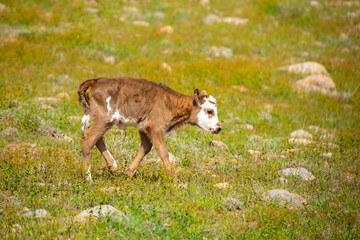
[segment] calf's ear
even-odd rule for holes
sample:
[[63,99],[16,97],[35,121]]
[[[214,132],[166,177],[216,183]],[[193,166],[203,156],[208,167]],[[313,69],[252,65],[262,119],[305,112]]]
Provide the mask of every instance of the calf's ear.
[[207,95],[206,91],[204,90],[202,91],[201,91],[200,95],[203,96],[203,95]]
[[197,88],[195,88],[194,91],[194,104],[195,106],[199,106],[201,105],[200,102],[199,98],[200,94],[200,90]]

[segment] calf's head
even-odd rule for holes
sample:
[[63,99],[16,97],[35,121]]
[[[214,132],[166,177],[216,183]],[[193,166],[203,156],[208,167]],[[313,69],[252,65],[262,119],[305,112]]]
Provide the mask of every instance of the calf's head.
[[215,98],[213,96],[207,95],[205,90],[200,93],[199,89],[196,88],[194,91],[194,104],[196,107],[198,112],[197,113],[196,117],[197,121],[196,125],[203,129],[204,130],[210,132],[214,134],[218,134],[221,130],[221,125],[218,118],[217,107]]

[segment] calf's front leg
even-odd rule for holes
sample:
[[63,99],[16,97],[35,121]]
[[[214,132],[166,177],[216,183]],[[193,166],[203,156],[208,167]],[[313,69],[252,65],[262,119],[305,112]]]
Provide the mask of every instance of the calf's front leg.
[[176,178],[174,170],[169,160],[169,155],[168,150],[166,144],[164,140],[164,133],[161,131],[156,131],[151,134],[151,139],[156,151],[158,155],[161,159],[162,160],[165,167],[167,173],[172,176]]

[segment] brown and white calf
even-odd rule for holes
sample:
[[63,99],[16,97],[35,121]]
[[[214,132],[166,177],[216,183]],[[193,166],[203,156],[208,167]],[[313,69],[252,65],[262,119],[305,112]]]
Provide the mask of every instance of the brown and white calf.
[[116,124],[120,129],[124,129],[129,126],[136,127],[139,131],[141,142],[140,151],[132,163],[124,172],[131,178],[134,174],[144,156],[150,151],[154,144],[157,153],[162,160],[168,173],[174,175],[172,167],[169,161],[169,154],[164,139],[164,135],[169,132],[176,129],[185,124],[195,125],[206,131],[217,134],[222,129],[218,118],[216,101],[212,96],[206,95],[205,91],[200,93],[199,89],[195,89],[193,96],[181,94],[162,84],[142,79],[138,79],[123,77],[119,78],[104,78],[90,79],[83,82],[78,89],[79,101],[84,110],[84,115],[81,122],[84,132],[82,138],[83,174],[91,181],[90,165],[92,149],[95,144],[105,159],[110,172],[115,172],[118,168],[115,160],[107,149],[104,142],[103,137],[106,131]]

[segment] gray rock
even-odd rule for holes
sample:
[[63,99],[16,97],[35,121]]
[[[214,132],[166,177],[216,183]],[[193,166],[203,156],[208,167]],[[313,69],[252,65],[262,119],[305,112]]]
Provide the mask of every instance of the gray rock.
[[232,198],[227,198],[229,199],[225,199],[223,205],[224,203],[224,205],[229,211],[240,210],[242,207],[243,203],[236,199]]
[[25,217],[35,217],[39,218],[48,217],[50,216],[50,212],[49,214],[46,210],[42,209],[40,209],[33,211],[29,211],[23,214],[22,216]]
[[208,55],[211,57],[220,57],[231,58],[233,56],[233,52],[232,49],[221,46],[219,47],[215,46],[211,46],[208,50]]
[[218,148],[225,150],[229,150],[228,146],[224,143],[220,141],[212,140],[211,140],[209,144],[210,144],[210,146]]
[[311,180],[315,179],[315,175],[314,177],[313,174],[306,169],[301,167],[297,167],[299,168],[287,168],[279,171],[280,174],[287,176],[297,176],[304,180],[308,181]]
[[113,221],[121,221],[124,219],[128,220],[127,219],[127,218],[124,213],[123,213],[112,206],[110,205],[102,205],[87,209],[81,212],[76,216],[76,220],[81,221],[86,221],[89,217],[93,217],[97,219],[105,218],[105,217],[109,216],[111,217]]
[[203,20],[206,24],[211,24],[219,22],[223,21],[222,20],[220,17],[214,14],[210,14],[206,16],[205,16]]
[[306,199],[295,193],[289,193],[288,191],[280,189],[274,189],[263,193],[262,196],[265,201],[271,202],[275,202],[283,206],[285,206],[289,208],[297,208],[301,207],[305,202],[306,204]]
[[316,75],[323,75],[327,76],[329,75],[327,71],[324,66],[318,63],[314,62],[302,62],[304,63],[300,63],[282,67],[279,68],[279,70],[289,71],[288,72],[297,74]]
[[311,139],[314,137],[311,134],[306,131],[302,129],[298,129],[300,130],[297,130],[291,133],[290,136],[293,138],[300,138],[307,139]]

